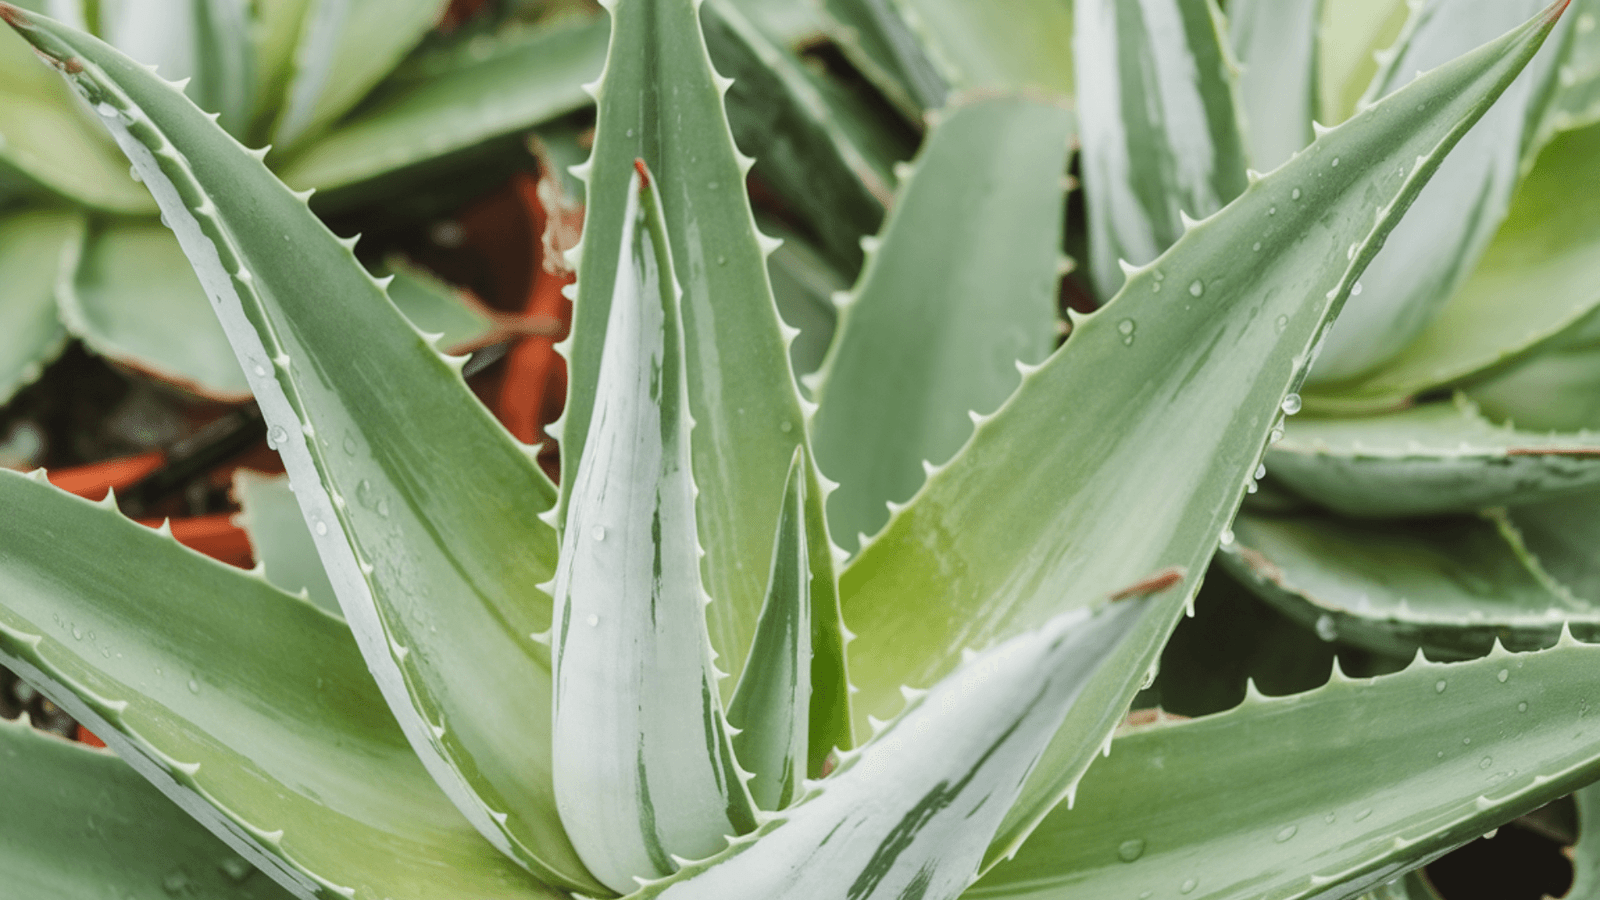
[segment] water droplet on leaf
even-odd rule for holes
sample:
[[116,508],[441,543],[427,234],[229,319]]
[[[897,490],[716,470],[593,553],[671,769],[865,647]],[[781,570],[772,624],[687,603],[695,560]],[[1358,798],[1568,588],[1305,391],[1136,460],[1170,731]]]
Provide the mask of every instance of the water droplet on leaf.
[[1202,281],[1196,278],[1189,286],[1189,293],[1195,297],[1200,297],[1204,291],[1204,285]]
[[606,529],[600,525],[594,525],[591,530],[591,536],[594,541],[603,541],[606,536]]
[[1326,642],[1331,642],[1337,638],[1337,627],[1333,619],[1330,615],[1323,614],[1318,617],[1315,624],[1315,633],[1322,640]]
[[1302,408],[1302,401],[1300,396],[1296,393],[1290,393],[1284,397],[1281,403],[1281,408],[1285,415],[1296,415]]
[[1289,825],[1278,832],[1275,837],[1276,842],[1283,843],[1293,838],[1297,832],[1297,826],[1293,825]]
[[1447,680],[1441,679],[1436,682],[1435,687],[1435,693],[1443,693],[1447,687]]
[[1143,839],[1131,839],[1121,843],[1118,848],[1118,858],[1124,862],[1133,862],[1142,856],[1146,845]]

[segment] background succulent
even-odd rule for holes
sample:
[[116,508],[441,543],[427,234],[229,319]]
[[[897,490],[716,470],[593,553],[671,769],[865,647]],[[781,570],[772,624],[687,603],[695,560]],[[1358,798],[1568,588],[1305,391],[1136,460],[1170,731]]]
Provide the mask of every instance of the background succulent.
[[[1192,720],[1125,716],[1220,546],[1245,559],[1233,517],[1290,412],[1333,317],[1401,238],[1403,217],[1499,96],[1578,52],[1577,25],[1546,40],[1563,3],[1371,104],[1259,178],[1225,169],[1263,151],[1240,125],[1221,16],[1201,4],[1162,4],[1077,4],[1078,84],[1115,87],[1122,108],[1163,113],[1112,124],[1039,95],[954,94],[951,87],[1071,89],[1057,52],[994,52],[1025,27],[1064,41],[1065,10],[917,2],[828,4],[846,59],[902,114],[938,110],[849,291],[818,312],[809,340],[828,348],[802,391],[805,345],[778,313],[853,265],[845,237],[883,201],[881,174],[777,34],[810,28],[761,5],[617,0],[591,153],[579,170],[587,206],[574,310],[559,489],[461,384],[462,357],[443,356],[297,195],[170,84],[85,34],[2,5],[6,19],[61,70],[130,156],[197,270],[282,456],[340,611],[326,611],[88,503],[20,474],[0,479],[0,657],[81,720],[229,849],[165,808],[170,830],[124,833],[157,799],[144,784],[105,772],[107,814],[29,833],[11,867],[44,890],[71,893],[79,877],[131,893],[332,896],[918,896],[1427,896],[1427,884],[1398,874],[1594,778],[1598,750],[1588,709],[1594,649],[1563,634],[1552,646],[1353,679],[1336,668],[1325,686]],[[1163,212],[1152,254],[1128,264],[1100,312],[1074,311],[1060,347],[1055,313],[1064,249],[1078,242],[1065,176],[1074,129],[1081,130],[1092,280],[1115,285],[1098,256],[1115,223]],[[773,185],[832,185],[785,210],[797,251],[781,257],[752,214],[732,85],[712,63],[718,40],[737,40],[744,82],[771,90],[781,123],[748,135],[776,161]],[[71,778],[102,773],[112,761],[6,726],[9,790],[40,768]],[[1233,5],[1234,19],[1304,46],[1316,9]],[[1138,61],[1191,62],[1194,91],[1169,97]],[[58,862],[106,837],[117,875]],[[1405,35],[1419,45],[1435,6],[1417,6]],[[1201,121],[1216,140],[1196,151],[1193,131],[1158,126]],[[1166,666],[1201,682],[1219,673]]]

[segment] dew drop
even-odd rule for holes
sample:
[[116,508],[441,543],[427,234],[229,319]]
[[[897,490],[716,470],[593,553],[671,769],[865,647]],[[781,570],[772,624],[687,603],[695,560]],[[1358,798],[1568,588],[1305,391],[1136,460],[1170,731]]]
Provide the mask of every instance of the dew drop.
[[1200,297],[1204,291],[1204,285],[1202,281],[1198,279],[1190,283],[1188,290],[1190,294],[1195,297]]
[[1493,763],[1492,757],[1486,756],[1479,761],[1479,769],[1487,769],[1491,767]]
[[1318,617],[1315,624],[1315,632],[1318,638],[1326,642],[1331,642],[1337,638],[1337,628],[1333,619],[1330,615],[1324,614]]
[[1269,444],[1275,444],[1281,441],[1284,436],[1284,432],[1282,428],[1274,428],[1269,434]]
[[81,640],[83,636],[81,629],[74,624],[71,629],[72,636],[76,640]]
[[96,105],[96,112],[104,118],[113,119],[118,117],[118,110],[108,102],[102,101]]
[[1253,243],[1252,248],[1253,252],[1259,252],[1262,247],[1262,243],[1259,241]]
[[255,374],[259,377],[264,377],[267,373],[265,366],[260,363],[256,363],[253,368]]
[[1221,546],[1230,546],[1234,544],[1235,540],[1235,536],[1231,529],[1224,529],[1220,534],[1219,538]]
[[1135,330],[1136,324],[1132,318],[1125,318],[1120,321],[1117,326],[1119,333],[1126,335],[1131,335]]
[[1482,840],[1492,840],[1498,835],[1498,827],[1482,834]]
[[280,426],[273,426],[269,431],[267,437],[268,446],[272,449],[279,449],[285,444],[288,438],[287,430]]
[[1324,817],[1324,822],[1327,824],[1334,824],[1337,820],[1337,814],[1333,812],[1329,812]]
[[1258,465],[1254,472],[1253,477],[1258,480],[1264,478],[1267,472],[1266,467],[1263,463]]
[[727,259],[725,255],[720,255],[716,257],[716,264],[719,266],[725,266],[727,263]]
[[1528,705],[1525,701],[1523,702],[1519,702],[1517,709],[1519,713],[1525,713],[1528,709]]
[[587,624],[591,627],[596,627],[599,625],[600,619],[597,614],[590,614],[587,618]]
[[1471,743],[1471,737],[1463,737],[1462,742],[1463,746],[1469,746]]
[[606,529],[600,525],[594,525],[591,530],[591,536],[594,541],[603,541],[606,536]]
[[1196,879],[1191,878],[1184,881],[1180,887],[1180,893],[1187,895],[1188,894],[1194,891],[1198,883]]
[[344,437],[342,443],[342,448],[347,456],[355,456],[358,448],[358,443],[354,434],[348,431]]
[[1352,297],[1361,295],[1363,288],[1361,282],[1357,281],[1350,287],[1350,294]]
[[1291,193],[1291,198],[1294,200],[1298,200],[1301,198],[1302,194],[1301,190],[1298,188],[1294,188]]
[[1296,415],[1302,408],[1302,401],[1300,396],[1296,393],[1288,393],[1279,405],[1285,415]]
[[1372,808],[1366,808],[1355,815],[1354,820],[1356,822],[1361,822],[1372,815],[1373,810]]
[[1132,863],[1141,857],[1145,849],[1146,844],[1144,840],[1135,838],[1122,842],[1118,848],[1118,857],[1121,861]]
[[1275,216],[1277,211],[1276,206],[1270,206],[1268,212],[1269,216]]
[[1334,157],[1331,161],[1330,167],[1337,168],[1340,164],[1340,157]]
[[162,882],[163,889],[168,895],[176,897],[185,893],[189,887],[189,876],[181,869],[176,869],[164,876]]
[[1285,315],[1279,315],[1275,321],[1275,330],[1280,334],[1285,332],[1289,323],[1289,318]]
[[320,520],[317,520],[314,525],[314,530],[318,536],[326,536],[328,533],[328,527],[326,523]]
[[785,420],[780,423],[780,431],[785,434],[790,434],[793,430],[793,423],[787,420]]
[[251,875],[254,870],[252,866],[243,859],[236,856],[230,856],[222,860],[219,864],[219,869],[230,879],[235,882],[242,882]]
[[1441,679],[1436,682],[1434,687],[1436,693],[1443,693],[1447,687],[1447,680]]
[[1285,843],[1294,837],[1297,832],[1297,826],[1293,825],[1289,825],[1278,832],[1275,837],[1276,842],[1281,843]]
[[191,694],[198,694],[200,690],[200,687],[197,679],[191,677],[187,682],[187,688]]
[[1497,674],[1497,680],[1501,683],[1506,683],[1510,674],[1507,669],[1501,669]]

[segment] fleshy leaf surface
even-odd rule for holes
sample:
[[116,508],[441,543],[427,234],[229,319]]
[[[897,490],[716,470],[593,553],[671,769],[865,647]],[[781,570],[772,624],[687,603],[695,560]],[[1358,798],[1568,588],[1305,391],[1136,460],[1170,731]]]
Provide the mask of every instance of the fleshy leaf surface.
[[1074,24],[1072,0],[891,0],[900,10],[951,87],[957,91],[984,92],[1017,92],[1052,98],[1071,98],[1075,92],[1071,44]]
[[19,389],[35,381],[45,365],[59,353],[68,337],[58,317],[57,302],[78,261],[85,228],[82,215],[64,210],[42,209],[13,212],[0,217],[0,405],[6,402]]
[[306,599],[333,615],[343,617],[336,594],[319,557],[311,532],[307,527],[287,478],[282,476],[264,476],[247,469],[241,469],[234,474],[233,495],[242,508],[236,519],[248,536],[253,553],[268,582],[290,594],[304,593]]
[[1025,99],[999,98],[948,107],[903,183],[883,234],[866,245],[872,249],[860,280],[844,303],[834,340],[817,381],[812,436],[819,470],[841,484],[828,501],[829,528],[848,549],[855,549],[855,535],[877,533],[890,516],[884,503],[905,503],[925,480],[924,463],[944,464],[973,432],[969,413],[991,414],[1020,382],[1016,364],[1038,365],[1054,347],[1064,198],[1061,188],[1073,126],[1072,112],[1059,106]]
[[[857,635],[851,655],[858,715],[890,716],[900,705],[899,686],[931,684],[956,664],[948,648],[981,643],[1040,624],[1059,611],[1109,595],[1138,579],[1182,579],[1191,595],[1250,480],[1287,397],[1297,387],[1318,338],[1381,241],[1448,149],[1530,58],[1562,7],[1557,6],[1516,31],[1440,69],[1328,133],[1218,214],[1192,228],[1164,256],[1132,275],[1120,296],[1094,315],[1077,318],[1067,342],[1015,392],[840,575],[845,618]],[[1089,763],[1084,736],[1108,734],[1153,662],[1181,609],[1176,598],[1164,618],[1152,615],[1071,713],[1060,746],[1047,756],[1003,832],[999,854],[1057,801]]]
[[[351,252],[254,155],[226,134],[169,84],[88,35],[0,6],[7,20],[46,55],[64,61],[72,85],[95,107],[158,200],[213,303],[268,424],[268,441],[283,459],[345,616],[391,710],[430,774],[491,844],[555,884],[597,890],[566,840],[556,812],[550,773],[548,650],[529,636],[549,628],[549,598],[539,587],[554,573],[555,535],[536,516],[554,502],[554,489],[525,448],[506,433],[457,377],[462,360],[442,357],[399,313]],[[474,460],[470,475],[436,464],[439,458]]]
[[1246,149],[1238,115],[1235,78],[1213,5],[1172,0],[1076,0],[1073,45],[1078,83],[1096,86],[1079,96],[1080,160],[1088,214],[1090,273],[1099,297],[1109,300],[1125,282],[1120,261],[1142,266],[1157,257],[1186,231],[1184,216],[1204,220],[1238,195],[1246,186]]
[[0,789],[8,800],[0,809],[0,868],[6,873],[7,887],[21,897],[84,897],[112,895],[122,900],[169,900],[175,891],[224,900],[286,900],[293,896],[254,868],[113,755],[54,737],[29,727],[27,721],[0,721]]
[[[692,0],[619,0],[612,8],[612,34],[606,70],[595,91],[599,110],[592,156],[582,169],[587,182],[585,236],[577,252],[578,285],[569,344],[569,398],[564,417],[551,433],[562,442],[563,483],[570,483],[586,439],[602,341],[619,260],[623,218],[634,160],[644,159],[659,190],[676,273],[683,291],[683,316],[690,409],[695,425],[693,456],[704,583],[713,601],[706,614],[719,666],[735,678],[742,669],[760,607],[792,451],[805,439],[806,421],[788,360],[789,332],[778,317],[765,267],[773,243],[756,229],[743,183],[751,161],[737,150],[730,135],[722,96],[729,85],[710,64],[699,24],[700,4]],[[807,515],[815,590],[833,591],[831,548],[820,515]],[[808,485],[808,502],[820,508],[824,494],[814,475]]]
[[95,351],[206,395],[235,401],[249,397],[249,386],[202,289],[172,232],[153,219],[101,219],[91,222],[78,268],[61,300],[61,316],[69,329]]
[[1592,225],[1600,216],[1600,197],[1589,191],[1571,189],[1588,178],[1600,148],[1600,125],[1558,135],[1546,145],[1518,188],[1506,218],[1469,279],[1440,309],[1436,318],[1399,354],[1358,382],[1339,385],[1331,397],[1308,398],[1308,404],[1325,403],[1331,406],[1395,407],[1435,387],[1452,384],[1499,365],[1521,353],[1541,351],[1600,304],[1600,239]]
[[1328,641],[1338,640],[1392,656],[1406,656],[1421,648],[1433,658],[1470,658],[1487,652],[1496,639],[1514,650],[1550,646],[1565,623],[1583,637],[1600,636],[1600,599],[1577,596],[1549,575],[1523,545],[1520,533],[1503,518],[1466,516],[1393,522],[1353,521],[1325,515],[1268,516],[1244,514],[1235,523],[1236,542],[1217,558],[1262,598]]
[[590,422],[582,457],[564,493],[568,507],[554,584],[555,613],[552,632],[554,781],[562,821],[586,867],[612,889],[629,894],[638,879],[658,878],[676,871],[675,858],[706,858],[725,846],[723,839],[755,829],[754,806],[735,761],[705,621],[706,595],[701,587],[680,300],[658,193],[642,161],[633,175]]
[[1349,679],[1336,670],[1328,686],[1302,694],[1269,699],[1255,692],[1235,710],[1194,720],[1162,721],[1122,733],[1084,778],[1075,808],[1057,807],[1013,861],[996,868],[966,896],[973,898],[1133,897],[1144,891],[1232,900],[1348,896],[1367,890],[1593,780],[1600,767],[1600,716],[1592,715],[1592,670],[1600,659],[1600,648],[1567,640],[1548,650],[1521,655],[1499,651],[1473,662],[1442,664],[1419,660],[1402,672],[1370,679]]
[[[1386,362],[1422,332],[1445,302],[1466,281],[1505,217],[1521,173],[1523,155],[1557,72],[1558,40],[1525,71],[1451,155],[1363,277],[1363,287],[1331,330],[1310,381],[1331,392],[1336,382],[1353,379]],[[1460,0],[1432,0],[1417,7],[1394,57],[1380,70],[1365,99],[1387,95],[1413,78],[1512,28],[1545,5],[1544,0],[1517,0],[1479,8]]]
[[807,900],[819,898],[954,900],[975,879],[986,839],[999,823],[1043,748],[1093,676],[1152,605],[1141,596],[1093,612],[1082,609],[1064,613],[1037,630],[1021,634],[974,657],[908,706],[906,711],[858,750],[844,755],[838,771],[811,787],[799,804],[774,818],[752,839],[739,840],[717,858],[686,866],[676,877],[645,887],[638,897],[668,900]]
[[1317,104],[1318,44],[1323,0],[1237,0],[1228,6],[1229,39],[1234,54],[1242,68],[1237,84],[1241,110],[1245,123],[1251,166],[1260,171],[1271,171],[1314,139],[1312,123],[1320,120]]
[[1286,427],[1283,440],[1272,447],[1265,460],[1266,470],[1299,495],[1343,515],[1364,518],[1419,516],[1472,512],[1487,507],[1546,499],[1600,484],[1600,434],[1581,432],[1569,434],[1529,432],[1492,424],[1470,403],[1459,397],[1456,402],[1440,401],[1389,414],[1366,417],[1296,419]]
[[798,447],[786,489],[766,594],[748,662],[728,706],[728,721],[737,730],[732,743],[741,767],[754,774],[749,783],[752,798],[761,810],[773,811],[786,808],[797,795],[808,772],[812,618],[809,561],[804,518],[805,466]]
[[604,18],[598,17],[538,28],[522,29],[424,55],[393,73],[357,111],[287,158],[273,161],[285,182],[296,188],[317,188],[319,209],[371,194],[386,176],[514,132],[523,131],[588,105],[590,98],[580,88],[602,70],[608,29]]
[[267,584],[265,580],[192,552],[165,535],[126,520],[112,506],[81,500],[28,476],[0,470],[0,496],[7,511],[0,528],[0,663],[28,679],[106,742],[142,775],[241,855],[299,897],[369,895],[415,900],[445,896],[464,898],[555,897],[483,840],[430,779],[390,714],[346,626],[338,619]]

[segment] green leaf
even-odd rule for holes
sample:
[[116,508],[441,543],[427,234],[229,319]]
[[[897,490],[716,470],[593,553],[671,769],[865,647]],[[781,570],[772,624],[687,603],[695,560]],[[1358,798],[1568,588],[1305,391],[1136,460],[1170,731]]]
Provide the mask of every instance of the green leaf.
[[[844,612],[858,637],[851,650],[858,715],[888,716],[900,705],[898,686],[930,684],[954,666],[953,647],[976,645],[1028,628],[1142,578],[1181,578],[1188,587],[1128,641],[1069,718],[1060,748],[1047,755],[1002,834],[1001,852],[1061,797],[1090,761],[1081,750],[1084,736],[1108,734],[1136,690],[1205,568],[1278,421],[1280,404],[1303,376],[1312,346],[1376,249],[1446,151],[1521,68],[1553,21],[1549,14],[1443,68],[1333,130],[1212,218],[1189,230],[1165,255],[1132,276],[1120,296],[1093,316],[1077,317],[1071,336],[974,435],[948,466],[938,472],[840,576]],[[1357,244],[1353,260],[1328,250]]]
[[1592,491],[1547,502],[1515,506],[1506,511],[1506,517],[1521,535],[1526,549],[1536,560],[1541,571],[1554,580],[1568,593],[1591,605],[1600,606],[1600,568],[1594,563],[1594,548],[1600,540],[1600,492]]
[[1593,784],[1573,793],[1579,820],[1579,839],[1570,852],[1569,857],[1573,865],[1573,883],[1565,896],[1574,900],[1592,900],[1600,895],[1600,785]]
[[[1471,276],[1414,341],[1381,368],[1355,383],[1340,385],[1329,403],[1383,407],[1400,405],[1407,398],[1488,370],[1526,351],[1537,350],[1600,304],[1600,237],[1590,225],[1600,216],[1600,200],[1592,192],[1571,190],[1589,176],[1596,155],[1600,153],[1599,125],[1558,135],[1545,147],[1518,189],[1508,215]],[[1516,297],[1514,315],[1507,299]],[[1307,398],[1313,406],[1321,399]]]
[[[0,575],[0,663],[31,681],[236,852],[301,898],[334,894],[414,900],[433,898],[505,898],[508,892],[555,898],[481,838],[431,780],[405,742],[343,622],[251,575],[183,548],[166,536],[121,517],[113,503],[94,504],[63,493],[35,477],[0,471]],[[5,809],[39,810],[14,804],[8,791]],[[162,832],[146,821],[151,839]],[[53,791],[71,788],[42,780]]]
[[323,129],[354,107],[422,38],[440,18],[446,3],[440,0],[307,0],[290,76],[272,132],[272,143],[282,151]]
[[1363,518],[1419,516],[1472,512],[1490,506],[1539,501],[1600,483],[1600,433],[1544,434],[1490,424],[1469,401],[1458,397],[1456,402],[1433,402],[1388,415],[1354,418],[1300,418],[1287,426],[1283,440],[1272,447],[1265,460],[1265,470],[1298,494],[1342,515]]
[[1188,721],[1163,721],[1121,734],[1083,780],[1075,809],[1057,808],[1012,861],[995,869],[967,898],[1133,897],[1146,890],[1218,898],[1302,898],[1351,895],[1367,890],[1591,781],[1600,762],[1600,716],[1591,715],[1593,667],[1600,661],[1600,648],[1565,640],[1553,649],[1527,654],[1494,653],[1485,659],[1447,665],[1419,660],[1403,672],[1371,679],[1349,679],[1336,670],[1327,687],[1282,699],[1253,695],[1233,711]]
[[738,840],[716,858],[686,865],[676,876],[645,887],[636,897],[669,900],[808,900],[822,898],[953,900],[974,880],[985,844],[1069,708],[1078,702],[1087,683],[1150,608],[1143,597],[1097,610],[1073,610],[972,658],[925,694],[914,695],[905,713],[857,751],[845,754],[837,771],[811,788],[797,805],[773,818],[756,836]]
[[[222,321],[269,426],[268,441],[280,452],[351,629],[390,707],[430,774],[489,842],[554,884],[596,890],[567,842],[555,810],[550,772],[548,651],[529,636],[549,628],[549,597],[538,588],[554,573],[555,537],[536,515],[554,502],[554,490],[525,448],[507,434],[456,376],[463,359],[445,359],[403,318],[353,256],[263,164],[166,83],[98,41],[45,20],[7,12],[14,26],[50,57],[73,60],[71,84],[94,105],[157,197]],[[470,479],[437,460],[473,460]]]
[[1486,377],[1464,386],[1463,390],[1491,418],[1515,423],[1525,428],[1564,431],[1600,428],[1600,310],[1589,314],[1549,341],[1546,345]]
[[[1364,286],[1329,332],[1310,382],[1324,393],[1342,392],[1335,384],[1360,377],[1390,360],[1422,333],[1446,301],[1465,283],[1506,216],[1522,170],[1523,152],[1556,73],[1559,50],[1554,47],[1534,61],[1451,155],[1363,277]],[[1418,7],[1397,51],[1372,84],[1364,101],[1390,93],[1413,78],[1504,32],[1545,6],[1544,0],[1515,0],[1467,13],[1450,0],[1438,0]]]
[[1340,124],[1357,111],[1358,103],[1377,71],[1377,58],[1395,44],[1409,18],[1410,0],[1324,0],[1318,44],[1318,85],[1320,121],[1328,125]]
[[[1074,119],[1069,109],[1040,102],[1008,97],[962,104],[947,110],[906,177],[882,236],[867,243],[870,256],[852,296],[846,297],[834,340],[813,391],[819,406],[811,428],[818,468],[840,484],[828,504],[830,530],[853,550],[856,536],[876,533],[890,516],[884,503],[905,503],[925,480],[925,465],[946,463],[973,432],[969,412],[991,414],[1019,384],[1017,364],[1038,365],[1055,346],[1064,176]],[[908,404],[914,395],[930,399]]]
[[708,48],[719,72],[734,79],[727,96],[730,127],[739,146],[757,158],[754,174],[772,187],[810,228],[837,265],[852,271],[861,264],[860,236],[878,230],[893,181],[892,164],[906,156],[886,128],[842,90],[808,70],[796,54],[772,44],[730,4],[713,2],[704,22]]
[[[728,85],[711,67],[700,32],[696,0],[619,0],[614,7],[608,67],[598,88],[599,115],[592,156],[583,169],[587,183],[586,235],[578,251],[578,284],[569,357],[569,397],[565,415],[552,434],[562,442],[563,483],[569,483],[584,447],[604,331],[621,251],[618,244],[634,160],[645,160],[661,193],[674,268],[681,283],[690,408],[695,425],[693,448],[700,543],[707,551],[701,573],[713,603],[707,610],[708,624],[720,666],[736,677],[742,669],[759,612],[790,459],[805,435],[805,417],[788,362],[788,331],[778,318],[766,272],[766,258],[774,243],[756,230],[743,184],[751,161],[739,153],[730,137],[722,96]],[[833,589],[831,546],[825,533],[809,533],[814,583]],[[814,476],[808,479],[808,502],[820,506],[824,494]]]
[[1267,516],[1245,514],[1235,524],[1236,542],[1217,558],[1258,595],[1324,639],[1345,642],[1389,655],[1406,656],[1421,648],[1435,658],[1467,658],[1485,654],[1497,639],[1514,650],[1549,646],[1566,622],[1586,636],[1600,635],[1600,597],[1580,598],[1552,579],[1530,555],[1516,529],[1500,518],[1467,516],[1399,522],[1355,522],[1324,515]]
[[7,798],[0,810],[0,867],[5,871],[8,889],[26,897],[80,897],[113,896],[123,900],[166,900],[185,892],[218,900],[286,900],[293,896],[254,868],[110,753],[71,743],[28,727],[28,723],[0,720],[0,794]]
[[425,334],[439,336],[435,343],[441,348],[454,348],[477,343],[492,331],[495,324],[489,311],[479,302],[469,298],[463,290],[447,284],[398,257],[390,257],[383,266],[384,271],[394,279],[387,288],[390,298],[403,315]]
[[166,0],[99,0],[96,33],[124,53],[148,65],[156,65],[164,78],[188,81],[185,93],[205,110],[219,114],[219,124],[233,134],[242,136],[250,121],[254,101],[255,73],[254,45],[249,32],[255,16],[249,0],[200,0],[175,6]]
[[1074,23],[1072,0],[891,0],[901,10],[937,68],[941,70],[953,89],[978,92],[995,91],[1020,92],[1062,99],[1074,96],[1073,56],[1071,50]]
[[1558,78],[1557,91],[1550,103],[1536,146],[1542,146],[1549,137],[1561,131],[1586,127],[1600,120],[1600,36],[1595,27],[1596,15],[1600,13],[1600,4],[1593,0],[1577,0],[1573,15],[1575,23]]
[[1091,276],[1101,299],[1110,299],[1125,282],[1121,261],[1141,266],[1156,258],[1185,232],[1187,217],[1204,220],[1240,194],[1246,187],[1246,151],[1238,117],[1235,80],[1213,4],[1169,1],[1131,4],[1112,0],[1077,0],[1073,43],[1078,83],[1097,86],[1077,98],[1081,140],[1080,161],[1088,219]]
[[776,304],[785,323],[799,329],[800,333],[790,344],[791,367],[805,385],[805,376],[817,370],[831,344],[837,321],[837,311],[833,297],[850,287],[847,278],[815,248],[804,239],[769,221],[762,221],[761,228],[781,238],[784,242],[768,259],[768,268]]
[[567,506],[554,585],[555,612],[551,640],[555,686],[552,729],[556,797],[565,829],[590,871],[618,893],[631,893],[637,879],[657,878],[676,871],[675,858],[706,858],[722,848],[726,837],[755,829],[754,808],[733,753],[705,621],[706,594],[701,586],[680,301],[658,190],[641,162],[633,177],[620,243],[623,253],[615,276],[589,428],[580,461],[562,493]]
[[91,224],[78,268],[61,297],[61,316],[71,332],[96,352],[206,395],[235,401],[249,397],[250,388],[202,289],[173,233],[153,219],[96,219]]
[[1312,122],[1320,120],[1317,104],[1318,43],[1324,0],[1244,0],[1230,4],[1227,11],[1231,47],[1242,68],[1238,81],[1240,107],[1247,124],[1247,142],[1252,165],[1263,172],[1272,170],[1314,140]]
[[821,0],[826,14],[838,23],[837,39],[846,57],[911,122],[920,121],[925,112],[944,106],[949,89],[945,76],[929,58],[926,49],[902,17],[900,4],[893,0]]
[[580,88],[602,69],[608,27],[601,17],[505,33],[421,56],[391,75],[366,102],[327,133],[274,164],[284,181],[294,187],[319,189],[318,205],[337,208],[378,192],[395,173],[481,144],[493,138],[528,129],[588,105],[590,98]]
[[242,508],[237,522],[245,530],[262,575],[271,584],[291,594],[302,594],[312,603],[332,615],[343,617],[336,594],[319,557],[314,539],[304,520],[287,477],[260,475],[248,469],[239,469],[233,477],[233,495]]
[[248,143],[253,146],[264,144],[269,136],[273,118],[278,110],[293,71],[295,51],[303,26],[305,13],[311,0],[258,0],[255,7],[255,19],[252,30],[252,51],[255,57],[253,94],[255,101]]
[[809,562],[804,519],[804,462],[801,448],[797,448],[784,499],[767,589],[751,650],[751,664],[746,666],[728,706],[728,722],[737,731],[732,742],[741,767],[753,773],[748,787],[759,809],[772,811],[786,808],[798,794],[808,769],[812,618]]
[[83,239],[84,223],[82,215],[64,210],[40,209],[18,211],[0,217],[0,404],[5,404],[18,389],[32,383],[65,344],[66,333],[57,316],[57,300],[77,263]]
[[121,213],[149,213],[155,209],[148,192],[130,177],[124,159],[93,121],[79,107],[79,101],[57,76],[34,55],[27,43],[7,31],[0,34],[0,164],[14,168],[25,178],[85,206]]

